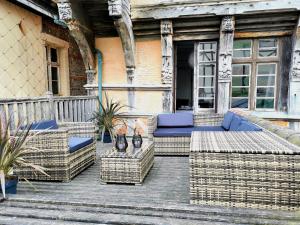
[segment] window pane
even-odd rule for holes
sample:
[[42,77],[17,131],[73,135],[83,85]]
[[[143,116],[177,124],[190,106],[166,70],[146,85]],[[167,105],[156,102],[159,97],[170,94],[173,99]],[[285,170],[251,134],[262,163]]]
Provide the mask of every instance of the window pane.
[[269,87],[265,88],[260,87],[258,88],[257,89],[257,97],[274,97],[274,89],[273,87]]
[[258,64],[258,75],[271,74],[276,74],[276,64]]
[[212,99],[199,99],[198,102],[199,108],[214,108],[214,100]]
[[214,77],[199,77],[199,86],[202,87],[213,87],[214,85]]
[[236,49],[246,49],[244,48],[248,49],[252,47],[252,44],[251,40],[234,40],[234,44],[233,48]]
[[199,56],[200,61],[207,62],[215,61],[216,59],[216,52],[201,52],[200,51]]
[[248,88],[243,88],[233,87],[232,90],[232,97],[248,97]]
[[200,65],[199,68],[199,75],[202,76],[211,76],[215,75],[215,66],[214,64],[212,65]]
[[256,108],[274,109],[272,108],[274,108],[274,99],[257,99],[256,104]]
[[57,49],[53,48],[51,48],[51,53],[50,51],[51,55],[51,62],[57,62]]
[[199,88],[199,96],[198,96],[199,98],[204,97],[214,97],[214,89],[212,88]]
[[277,54],[277,49],[272,49],[274,50],[259,50],[259,56],[262,57],[267,57],[276,56]]
[[258,76],[257,79],[257,86],[274,86],[275,84],[275,76]]
[[60,94],[59,93],[58,82],[56,81],[52,81],[52,91],[54,95]]
[[246,65],[234,64],[232,67],[232,75],[249,75],[250,73],[250,65]]
[[56,67],[51,67],[52,79],[52,81],[58,81],[58,72]]
[[232,78],[232,86],[249,86],[249,77],[247,76],[240,77],[234,76]]
[[248,108],[248,98],[233,98],[231,103],[231,107],[234,108]]
[[251,55],[251,51],[249,50],[234,50],[233,55],[233,57],[237,57],[236,58],[240,57],[244,58],[245,57],[250,57]]
[[277,39],[260,39],[259,42],[259,48],[264,48],[277,47]]
[[212,50],[216,50],[216,43],[201,43],[200,45],[200,49],[205,51],[209,50],[207,51]]

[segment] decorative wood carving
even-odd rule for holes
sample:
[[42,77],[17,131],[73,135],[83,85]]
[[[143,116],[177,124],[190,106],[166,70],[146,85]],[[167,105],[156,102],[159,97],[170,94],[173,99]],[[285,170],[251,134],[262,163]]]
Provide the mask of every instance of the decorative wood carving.
[[218,94],[217,113],[224,113],[228,111],[230,102],[230,86],[232,71],[232,61],[233,49],[234,27],[234,16],[225,16],[222,20],[220,31],[219,49],[218,66]]
[[58,2],[57,5],[58,6],[59,18],[62,20],[69,20],[73,18],[72,14],[71,3],[69,2]]
[[131,83],[134,77],[135,65],[135,43],[132,25],[132,22],[130,16],[130,1],[128,0],[108,0],[108,3],[109,15],[113,17],[115,26],[121,39],[124,54],[127,74],[128,82]]
[[172,90],[168,91],[164,91],[163,94],[163,112],[168,112],[168,113],[172,112]]
[[295,48],[293,52],[292,70],[291,74],[292,76],[292,80],[299,80],[300,82],[300,48]]
[[173,80],[173,38],[172,40],[173,30],[172,21],[170,20],[162,20],[161,23],[161,36],[162,56],[162,69],[161,73],[162,77],[162,83],[165,84],[172,84]]

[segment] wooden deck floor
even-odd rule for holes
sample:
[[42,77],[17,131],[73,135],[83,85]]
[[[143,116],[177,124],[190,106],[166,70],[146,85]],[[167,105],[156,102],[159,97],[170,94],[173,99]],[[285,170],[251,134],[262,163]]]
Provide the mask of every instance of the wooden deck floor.
[[[27,198],[52,199],[69,200],[96,203],[120,203],[120,201],[124,203],[136,202],[143,203],[155,203],[159,204],[164,203],[189,203],[189,186],[188,157],[155,157],[154,165],[145,179],[142,186],[111,184],[100,184],[99,176],[100,176],[98,158],[96,164],[95,164],[76,177],[69,183],[55,182],[32,182],[32,183],[36,189],[36,192],[27,182],[21,182],[18,188],[18,197]],[[97,159],[101,152],[106,150],[112,146],[108,145],[104,145],[99,143],[97,147]]]
[[[0,224],[85,224],[130,224],[188,225],[205,224],[209,225],[248,224],[300,224],[297,214],[290,212],[284,212],[215,207],[199,206],[194,206],[189,204],[189,167],[188,157],[155,157],[154,165],[145,180],[142,186],[110,184],[101,184],[99,177],[99,166],[98,159],[96,164],[87,169],[68,183],[56,182],[32,182],[36,190],[25,182],[20,182],[17,195],[9,195],[9,200],[0,204]],[[97,146],[97,156],[112,146],[99,143]]]

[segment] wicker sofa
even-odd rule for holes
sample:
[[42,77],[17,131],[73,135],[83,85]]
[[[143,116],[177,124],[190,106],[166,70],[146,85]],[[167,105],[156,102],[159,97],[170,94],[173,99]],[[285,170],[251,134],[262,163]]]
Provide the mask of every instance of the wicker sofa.
[[30,135],[33,135],[27,145],[35,148],[39,150],[30,150],[24,157],[31,163],[42,166],[46,168],[46,172],[49,176],[43,174],[35,171],[29,167],[18,167],[14,169],[15,173],[20,177],[32,180],[41,180],[62,181],[67,182],[94,163],[96,158],[96,148],[95,127],[93,123],[87,122],[69,122],[57,124],[53,119],[49,121],[43,121],[36,123],[31,126]]
[[[251,122],[258,121],[262,131],[256,132],[193,132],[191,140],[190,167],[190,200],[191,204],[200,204],[231,207],[260,208],[265,209],[296,210],[300,210],[300,148],[294,143],[289,142],[287,139],[296,140],[292,138],[298,135],[298,133],[282,127],[271,125],[268,121],[252,116],[247,116],[243,113],[239,115]],[[283,138],[268,130],[270,128],[281,134],[290,134]]]
[[[237,128],[238,124],[234,127],[230,127],[225,125],[224,114],[203,114],[181,113],[177,113],[175,114],[161,114],[153,116],[148,119],[148,138],[154,142],[155,150],[155,155],[184,155],[188,156],[190,152],[191,135],[193,131],[220,131],[235,130],[241,131]],[[254,127],[256,130],[262,130],[258,127]],[[242,129],[242,131],[250,130],[246,129]],[[233,114],[231,112],[231,117]]]

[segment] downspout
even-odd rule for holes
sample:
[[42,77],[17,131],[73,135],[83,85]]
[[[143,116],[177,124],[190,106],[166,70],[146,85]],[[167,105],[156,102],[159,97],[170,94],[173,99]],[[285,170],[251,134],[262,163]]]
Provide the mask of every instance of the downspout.
[[[102,104],[102,77],[103,61],[103,56],[100,50],[98,49],[96,49],[97,58],[98,68],[98,97],[101,104]],[[101,111],[101,106],[100,109]]]

